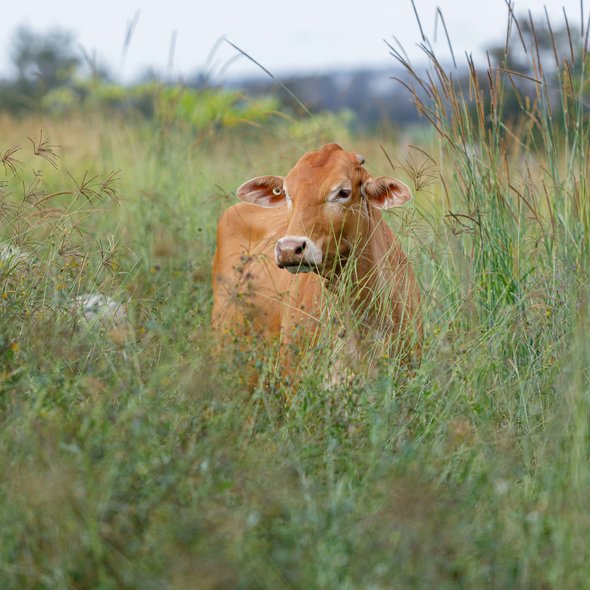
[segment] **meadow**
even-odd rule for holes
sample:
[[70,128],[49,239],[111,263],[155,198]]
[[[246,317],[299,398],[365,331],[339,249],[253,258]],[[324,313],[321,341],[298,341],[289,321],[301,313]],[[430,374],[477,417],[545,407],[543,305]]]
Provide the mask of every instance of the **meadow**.
[[[7,589],[158,588],[590,588],[588,537],[590,369],[588,263],[590,222],[586,54],[576,57],[556,56],[551,72],[532,53],[533,96],[519,96],[513,72],[473,67],[467,84],[459,84],[432,54],[430,78],[407,65],[425,128],[361,136],[311,118],[296,135],[280,121],[195,131],[189,124],[157,125],[96,110],[59,117],[0,117],[0,428],[0,586]],[[330,140],[365,155],[370,172],[400,177],[415,193],[411,204],[387,215],[411,260],[422,290],[425,342],[421,365],[411,372],[384,357],[378,372],[344,385],[328,386],[313,362],[293,392],[271,364],[272,355],[222,354],[213,348],[210,328],[212,260],[218,214],[235,201],[235,189],[252,175],[285,174],[300,155]],[[73,302],[86,293],[103,293],[121,304],[125,319],[87,321]],[[245,363],[253,364],[267,377],[253,392],[243,378]],[[520,117],[510,121],[501,110],[509,91],[519,100]]]

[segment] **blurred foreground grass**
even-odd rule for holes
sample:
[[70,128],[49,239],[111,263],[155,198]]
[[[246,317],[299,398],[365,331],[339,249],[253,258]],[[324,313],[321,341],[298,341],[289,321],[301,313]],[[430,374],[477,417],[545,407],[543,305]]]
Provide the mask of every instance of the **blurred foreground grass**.
[[[511,145],[500,129],[459,110],[449,115],[449,126],[422,138],[355,138],[321,134],[295,140],[270,127],[247,132],[231,129],[201,139],[185,129],[160,129],[97,115],[59,120],[0,118],[1,241],[4,247],[0,270],[0,577],[2,588],[579,588],[588,586],[588,371],[589,365],[587,275],[588,121],[582,118],[575,137],[553,137],[561,152],[525,143],[544,131],[524,129]],[[327,389],[319,372],[310,369],[287,408],[280,374],[272,387],[250,394],[241,379],[242,364],[267,360],[214,354],[210,346],[210,270],[218,214],[234,201],[234,188],[253,175],[286,173],[301,153],[330,139],[364,154],[371,172],[397,175],[416,189],[414,205],[389,217],[413,262],[423,290],[426,343],[423,363],[414,375],[403,375],[385,360],[379,375],[345,387]],[[125,321],[84,321],[72,301],[89,292],[112,297],[126,313]]]

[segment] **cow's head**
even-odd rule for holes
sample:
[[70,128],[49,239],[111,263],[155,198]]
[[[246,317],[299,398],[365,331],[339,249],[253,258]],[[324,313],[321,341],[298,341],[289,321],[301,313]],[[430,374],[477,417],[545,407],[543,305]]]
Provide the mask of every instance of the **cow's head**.
[[369,206],[386,209],[404,204],[411,198],[410,189],[400,181],[387,177],[372,178],[363,166],[364,160],[361,155],[345,151],[337,144],[328,144],[319,150],[305,154],[285,177],[273,176],[264,176],[253,178],[239,187],[237,194],[239,199],[267,208],[282,206],[288,207],[288,227],[285,236],[276,241],[275,256],[277,265],[294,273],[314,271],[323,274],[328,273],[346,259],[352,250],[366,235],[370,215]]

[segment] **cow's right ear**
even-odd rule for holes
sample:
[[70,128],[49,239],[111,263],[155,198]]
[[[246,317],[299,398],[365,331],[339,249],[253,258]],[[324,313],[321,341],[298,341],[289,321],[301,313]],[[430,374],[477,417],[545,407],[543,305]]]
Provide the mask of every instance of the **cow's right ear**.
[[241,185],[238,189],[236,194],[239,199],[243,201],[252,203],[259,206],[267,208],[276,207],[285,203],[286,199],[283,183],[283,178],[278,176],[261,176],[252,179]]

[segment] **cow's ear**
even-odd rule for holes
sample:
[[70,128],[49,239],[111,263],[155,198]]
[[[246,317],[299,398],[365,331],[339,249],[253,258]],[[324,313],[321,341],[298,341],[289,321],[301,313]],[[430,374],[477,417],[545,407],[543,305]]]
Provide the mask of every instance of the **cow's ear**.
[[238,189],[236,194],[240,200],[252,203],[262,207],[269,208],[279,206],[285,203],[285,194],[283,186],[283,178],[278,176],[261,176],[252,179],[241,185]]
[[380,209],[387,209],[405,204],[408,201],[412,198],[410,188],[399,180],[387,177],[379,177],[375,179],[370,178],[364,183],[362,189],[363,193],[372,205]]

